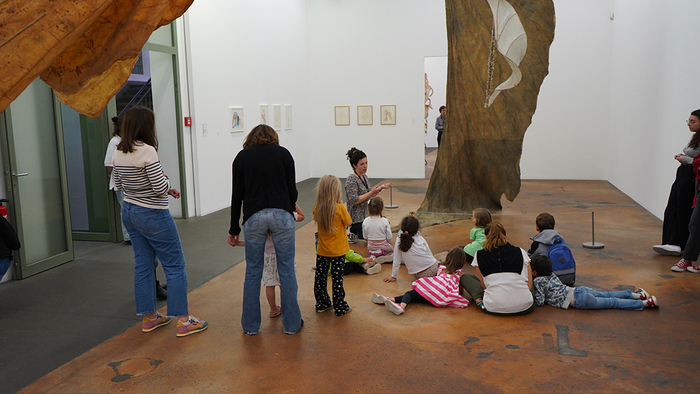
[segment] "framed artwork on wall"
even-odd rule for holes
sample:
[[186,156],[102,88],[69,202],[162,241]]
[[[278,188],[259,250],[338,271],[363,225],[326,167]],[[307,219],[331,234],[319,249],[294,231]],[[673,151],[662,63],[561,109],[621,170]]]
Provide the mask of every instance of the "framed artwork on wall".
[[284,106],[285,120],[285,130],[291,130],[293,125],[292,118],[292,105],[290,104],[285,104]]
[[231,106],[230,109],[231,128],[231,132],[244,132],[244,112],[242,106]]
[[335,106],[335,126],[350,126],[350,106]]
[[268,119],[269,113],[269,109],[267,104],[261,104],[259,105],[260,109],[260,123],[263,124],[269,124]]
[[396,125],[396,105],[381,105],[380,108],[381,122],[380,120],[381,125]]
[[273,126],[274,130],[279,131],[281,131],[282,126],[281,111],[281,105],[279,104],[274,104],[272,105],[273,111]]
[[357,125],[373,125],[373,106],[369,105],[362,105],[357,107]]

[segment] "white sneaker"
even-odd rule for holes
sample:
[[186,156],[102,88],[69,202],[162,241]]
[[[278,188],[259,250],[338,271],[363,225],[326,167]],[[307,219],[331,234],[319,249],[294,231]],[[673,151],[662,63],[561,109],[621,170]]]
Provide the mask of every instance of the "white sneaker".
[[381,264],[377,264],[375,263],[372,267],[365,269],[365,273],[368,275],[372,275],[381,272]]
[[388,310],[397,316],[402,314],[406,311],[400,305],[395,303],[391,301],[387,298],[384,303]]
[[381,256],[376,258],[376,262],[377,264],[381,264],[386,263],[393,262],[393,254],[389,255],[387,255]]
[[653,246],[653,250],[657,253],[662,255],[679,256],[681,255],[682,251],[680,247],[675,245],[663,244],[665,245],[655,245]]
[[376,304],[383,305],[385,304],[386,297],[378,294],[377,293],[373,293],[372,300],[372,302]]

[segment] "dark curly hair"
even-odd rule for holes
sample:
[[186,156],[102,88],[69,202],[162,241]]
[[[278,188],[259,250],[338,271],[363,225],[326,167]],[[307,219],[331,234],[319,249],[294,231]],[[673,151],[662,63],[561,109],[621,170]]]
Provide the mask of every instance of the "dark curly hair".
[[355,147],[353,147],[347,151],[346,155],[350,163],[352,168],[355,169],[355,166],[357,166],[358,162],[364,158],[367,157],[365,153]]

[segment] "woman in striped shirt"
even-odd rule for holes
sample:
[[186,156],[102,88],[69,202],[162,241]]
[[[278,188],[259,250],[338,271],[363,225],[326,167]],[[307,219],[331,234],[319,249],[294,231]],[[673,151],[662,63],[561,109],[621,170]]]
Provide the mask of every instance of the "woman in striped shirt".
[[448,254],[445,260],[445,265],[440,265],[437,276],[427,277],[423,277],[413,282],[412,289],[401,296],[391,298],[382,296],[374,293],[372,299],[374,303],[385,305],[389,311],[397,315],[404,314],[406,306],[412,302],[418,302],[429,303],[437,307],[444,307],[449,306],[463,308],[469,306],[469,301],[459,294],[460,278],[462,272],[462,268],[467,261],[466,254],[461,247],[455,247]]
[[[115,153],[113,174],[115,185],[124,195],[124,202],[122,206],[122,221],[131,237],[135,258],[135,276],[134,280],[137,314],[143,315],[142,332],[149,332],[171,322],[171,316],[178,316],[176,337],[184,337],[201,331],[207,328],[207,322],[189,315],[187,300],[187,277],[185,269],[185,261],[177,229],[168,208],[168,195],[179,198],[180,192],[170,187],[169,179],[163,172],[157,153],[158,143],[155,132],[155,117],[150,109],[143,107],[135,107],[127,110],[123,117],[121,133],[122,140],[118,145]],[[156,256],[161,262],[168,282],[168,316],[157,313],[154,270],[157,264]]]

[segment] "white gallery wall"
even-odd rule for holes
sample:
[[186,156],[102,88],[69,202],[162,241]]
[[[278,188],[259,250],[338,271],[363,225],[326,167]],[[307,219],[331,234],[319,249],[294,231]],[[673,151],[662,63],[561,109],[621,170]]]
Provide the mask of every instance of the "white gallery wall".
[[[380,178],[424,178],[424,77],[424,57],[429,56],[445,56],[447,45],[444,2],[435,0],[365,0],[345,1],[307,0],[309,75],[308,106],[314,110],[309,119],[311,171],[314,177],[329,173],[343,178],[353,171],[345,158],[346,151],[353,146],[367,152],[369,165],[368,176]],[[372,105],[374,114],[373,126],[357,126],[357,105]],[[380,105],[396,105],[396,125],[390,126],[380,124]],[[335,126],[333,106],[350,106],[350,126]]]
[[698,49],[700,2],[693,0],[660,1],[656,0],[615,0],[613,40],[613,59],[611,71],[611,86],[609,138],[610,144],[607,179],[617,187],[658,217],[662,216],[678,163],[673,158],[674,154],[680,153],[691,137],[685,122],[690,112],[700,107],[700,53]]
[[437,131],[435,128],[436,119],[440,116],[439,108],[446,104],[447,56],[433,56],[425,58],[424,65],[424,69],[433,92],[431,99],[431,103],[432,107],[429,111],[427,122],[427,129],[424,138],[426,148],[437,148]]
[[[196,187],[197,215],[204,215],[230,206],[231,190],[231,163],[242,147],[243,139],[254,126],[260,123],[259,104],[267,104],[272,112],[272,104],[292,104],[293,129],[279,132],[281,144],[289,149],[296,161],[297,181],[310,177],[305,114],[310,113],[305,107],[308,90],[306,75],[307,70],[305,4],[304,0],[291,0],[279,1],[207,0],[194,2],[183,19],[188,37],[180,43],[180,53],[187,56],[186,62],[188,69],[181,70],[183,85],[188,81],[189,100],[183,101],[184,113],[192,116],[193,125],[190,129],[193,159],[192,180],[187,183]],[[230,106],[243,106],[244,132],[231,133]]]
[[[230,163],[240,149],[244,133],[230,134],[228,106],[244,106],[246,131],[258,122],[258,104],[293,104],[294,130],[280,132],[281,142],[296,157],[298,181],[328,173],[344,178],[351,171],[344,154],[353,145],[369,154],[369,176],[379,178],[422,178],[424,173],[424,86],[425,58],[447,56],[444,0],[305,0],[265,1],[255,2],[212,0],[195,2],[186,14],[189,106],[192,116],[193,177],[197,186],[198,216],[230,205]],[[607,179],[656,215],[661,216],[676,166],[671,157],[680,151],[690,137],[683,123],[691,110],[700,107],[696,85],[698,75],[693,42],[699,30],[692,18],[700,7],[690,0],[667,2],[649,0],[554,0],[557,21],[554,41],[550,49],[550,70],[542,85],[536,113],[524,139],[521,167],[522,179]],[[397,125],[380,125],[379,105],[397,105]],[[373,126],[357,126],[357,105],[373,105]],[[334,106],[350,106],[350,126],[335,126]]]

